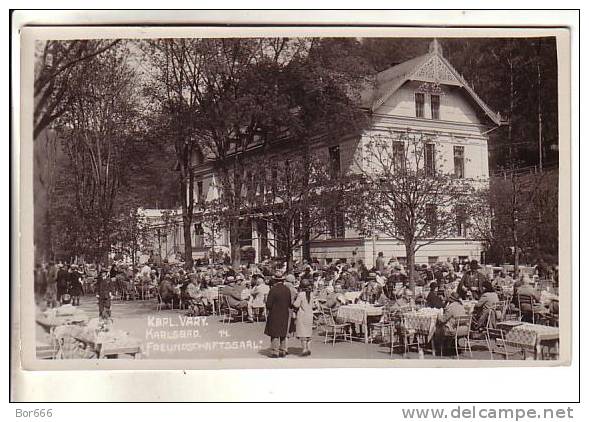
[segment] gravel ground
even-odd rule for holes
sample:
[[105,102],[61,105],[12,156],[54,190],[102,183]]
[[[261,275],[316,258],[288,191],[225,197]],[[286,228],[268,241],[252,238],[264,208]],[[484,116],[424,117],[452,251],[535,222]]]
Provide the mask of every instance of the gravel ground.
[[[186,359],[267,358],[269,354],[270,340],[264,333],[264,321],[249,323],[235,322],[223,324],[218,316],[200,317],[186,317],[186,310],[173,310],[165,309],[157,311],[155,299],[146,301],[112,301],[112,315],[114,328],[125,331],[142,342],[143,357],[150,359]],[[289,338],[288,343],[289,359],[327,359],[331,358],[344,359],[419,359],[418,352],[410,352],[404,357],[400,350],[391,357],[389,346],[377,343],[365,344],[359,340],[355,340],[351,343],[338,340],[334,347],[330,341],[325,345],[322,331],[315,330],[311,347],[312,355],[305,358],[298,356],[302,349],[297,338]],[[85,310],[91,318],[98,317],[97,301],[92,297],[88,296],[81,299],[81,308]],[[473,359],[489,359],[489,353],[483,349],[473,351]],[[426,351],[424,359],[455,359],[455,357],[434,357]],[[468,353],[461,353],[460,359],[470,359]]]

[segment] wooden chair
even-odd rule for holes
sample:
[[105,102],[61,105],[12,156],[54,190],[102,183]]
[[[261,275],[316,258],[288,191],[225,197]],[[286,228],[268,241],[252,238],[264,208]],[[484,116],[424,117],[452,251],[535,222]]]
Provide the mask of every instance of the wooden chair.
[[263,316],[265,321],[267,317],[267,313],[266,304],[268,294],[264,294],[263,299],[263,303],[262,305],[252,306],[253,314],[253,316],[256,322],[260,322],[259,321],[260,312]]
[[174,309],[173,303],[173,299],[171,302],[167,303],[164,302],[159,291],[156,291],[157,304],[157,308],[156,309],[158,312],[162,310],[163,306],[167,306],[169,310],[170,309]]
[[351,327],[349,323],[337,323],[331,309],[328,309],[328,313],[325,314],[323,318],[326,322],[325,329],[325,336],[324,343],[326,344],[329,336],[332,335],[332,346],[335,346],[336,338],[339,337],[343,337],[345,342],[347,339],[352,344],[352,337],[350,331],[350,327]]
[[404,356],[410,351],[410,346],[417,346],[419,351],[421,348],[421,343],[420,338],[421,336],[417,333],[415,329],[409,327],[407,320],[407,315],[403,315],[402,318],[401,335],[403,339],[404,349]]
[[400,342],[404,335],[404,328],[403,317],[400,313],[396,312],[390,315],[389,319],[391,323],[390,338],[391,342],[390,349],[390,356],[392,357],[394,353],[394,349],[397,347],[404,346],[404,342]]
[[227,296],[223,296],[225,308],[226,312],[222,313],[222,323],[224,324],[228,322],[232,322],[235,316],[236,317],[241,317],[241,322],[244,322],[245,318],[244,311],[230,306],[229,301]]
[[509,306],[509,302],[505,300],[497,302],[494,308],[495,314],[495,321],[502,321],[506,319],[506,316],[507,310]]
[[[454,342],[456,354],[456,358],[459,359],[459,351],[463,350],[469,352],[471,359],[472,357],[472,353],[470,339],[470,331],[472,316],[460,316],[456,318],[456,323],[454,337]],[[459,339],[464,339],[465,345],[460,347],[459,343]]]
[[482,338],[473,338],[473,331],[469,329],[468,342],[472,350],[473,347],[479,346],[483,347],[487,349],[491,355],[491,359],[493,359],[491,342],[489,336],[489,330],[495,329],[497,325],[497,309],[500,308],[501,310],[503,305],[499,301],[493,309],[489,310],[489,312],[483,334],[485,336]]
[[[520,320],[524,320],[525,317],[531,317],[531,323],[535,324],[536,323],[544,322],[546,316],[549,312],[540,311],[540,308],[534,297],[526,295],[518,295],[518,304]],[[521,307],[525,307],[526,309],[524,312]]]
[[512,302],[513,296],[508,294],[505,297],[506,306],[503,321],[511,321],[515,320],[519,321],[520,320],[519,309],[512,309]]
[[486,331],[487,331],[486,336],[488,344],[489,352],[492,360],[494,360],[494,355],[499,354],[503,356],[507,361],[510,356],[521,352],[516,349],[509,347],[505,342],[505,331],[501,329],[488,327]]
[[[535,351],[537,339],[537,332],[529,330],[524,332],[519,332],[515,336],[512,330],[504,336],[504,342],[506,349],[511,348],[510,355],[521,353],[524,360],[525,360],[528,353],[535,355]],[[507,360],[509,355],[506,355]]]
[[369,341],[371,344],[378,335],[384,342],[385,339],[390,337],[390,332],[393,328],[393,324],[390,320],[389,314],[385,311],[380,321],[373,323],[369,324],[371,334],[369,338]]

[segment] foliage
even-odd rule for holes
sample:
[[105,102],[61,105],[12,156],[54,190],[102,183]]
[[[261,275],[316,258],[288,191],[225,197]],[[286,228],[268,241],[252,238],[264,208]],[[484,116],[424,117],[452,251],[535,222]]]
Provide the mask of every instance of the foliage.
[[70,41],[48,40],[37,44],[34,89],[35,104],[34,117],[34,131],[33,138],[37,139],[43,130],[64,114],[75,97],[70,94],[84,85],[88,77],[92,76],[91,66],[101,55],[117,44],[120,40],[74,40]]
[[533,264],[539,257],[555,263],[558,258],[558,187],[556,174],[551,172],[533,173],[519,173],[513,170],[491,180],[491,203],[493,207],[493,216],[494,250],[499,252],[498,260],[509,260],[517,266],[522,260]]
[[[442,160],[432,155],[432,161],[426,159],[428,145],[435,145],[435,139],[414,132],[398,133],[390,130],[382,133],[374,133],[365,140],[363,161],[359,164],[360,174],[350,179],[350,189],[353,193],[346,196],[348,200],[348,220],[365,235],[378,235],[382,233],[404,243],[411,280],[414,276],[414,260],[416,251],[429,244],[458,235],[457,230],[459,212],[465,205],[465,201],[472,189],[472,180],[460,179],[449,173]],[[397,141],[398,148],[391,147]]]
[[121,181],[125,179],[126,163],[126,154],[134,134],[137,109],[137,102],[133,84],[134,74],[125,61],[125,52],[121,49],[109,49],[99,60],[88,62],[87,71],[88,81],[70,92],[70,102],[64,112],[56,121],[59,125],[57,133],[62,142],[68,161],[67,168],[61,170],[68,177],[61,180],[65,183],[62,200],[69,200],[67,205],[80,226],[78,231],[83,233],[78,251],[93,260],[102,261],[109,251],[114,231],[117,198],[121,188]]

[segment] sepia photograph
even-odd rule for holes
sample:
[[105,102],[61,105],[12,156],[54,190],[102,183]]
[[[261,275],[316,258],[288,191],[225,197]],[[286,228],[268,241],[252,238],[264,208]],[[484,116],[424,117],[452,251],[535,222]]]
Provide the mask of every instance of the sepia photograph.
[[138,363],[212,360],[222,366],[238,359],[240,367],[273,365],[329,366],[345,360],[346,366],[401,365],[410,366],[561,365],[569,362],[570,309],[559,308],[559,298],[570,305],[570,277],[559,278],[559,266],[571,267],[562,221],[562,170],[568,168],[568,138],[564,138],[559,98],[569,98],[559,70],[567,59],[554,33],[485,36],[436,34],[405,36],[370,36],[343,30],[342,35],[258,36],[193,36],[87,37],[42,37],[31,42],[32,79],[21,82],[31,93],[32,113],[23,116],[31,127],[32,204],[30,226],[29,262],[22,269],[30,281],[20,294],[22,333],[31,338],[22,345],[35,364],[77,369],[85,362],[116,362],[123,370]]

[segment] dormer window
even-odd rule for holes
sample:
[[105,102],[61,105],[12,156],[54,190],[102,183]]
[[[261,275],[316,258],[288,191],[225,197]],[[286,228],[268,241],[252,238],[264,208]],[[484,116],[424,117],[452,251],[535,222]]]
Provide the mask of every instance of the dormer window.
[[425,95],[424,93],[415,93],[415,109],[416,117],[418,118],[422,118],[424,117],[424,113]]

